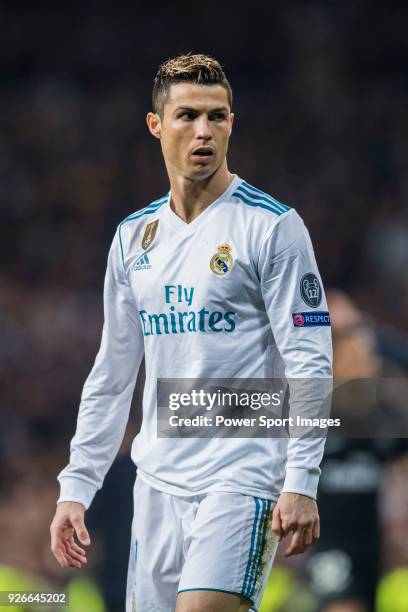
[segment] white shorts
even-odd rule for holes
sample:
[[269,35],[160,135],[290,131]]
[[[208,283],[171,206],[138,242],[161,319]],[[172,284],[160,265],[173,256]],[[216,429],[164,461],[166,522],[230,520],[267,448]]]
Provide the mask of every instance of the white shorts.
[[215,590],[241,595],[251,602],[253,612],[258,609],[277,548],[277,541],[271,531],[271,515],[275,502],[238,493],[216,492],[188,497],[171,495],[153,488],[137,476],[134,489],[134,510],[126,598],[126,612],[174,612],[178,593],[191,590]]

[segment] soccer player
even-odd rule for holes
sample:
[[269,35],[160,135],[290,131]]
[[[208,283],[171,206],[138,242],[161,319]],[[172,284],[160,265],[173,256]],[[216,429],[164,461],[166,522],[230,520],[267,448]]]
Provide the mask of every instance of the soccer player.
[[[272,378],[284,374],[289,379],[331,379],[331,337],[326,302],[309,235],[298,213],[229,171],[226,156],[233,123],[231,87],[219,63],[209,56],[187,54],[167,61],[159,67],[153,86],[153,111],[147,114],[148,129],[160,142],[170,184],[170,192],[126,218],[117,228],[109,254],[104,291],[104,325],[100,349],[83,391],[69,465],[58,475],[61,491],[51,529],[51,549],[62,567],[81,567],[86,561],[86,551],[74,539],[74,531],[83,547],[91,543],[83,518],[115,457],[124,434],[137,373],[144,354],[146,366],[142,428],[132,444],[132,458],[138,469],[134,492],[134,509],[125,610],[148,612],[244,612],[258,608],[279,540],[288,533],[292,533],[286,555],[302,553],[319,538],[319,517],[315,500],[324,443],[323,438],[189,438],[159,437],[157,433],[157,380],[161,378]],[[314,396],[303,400],[313,404]]]

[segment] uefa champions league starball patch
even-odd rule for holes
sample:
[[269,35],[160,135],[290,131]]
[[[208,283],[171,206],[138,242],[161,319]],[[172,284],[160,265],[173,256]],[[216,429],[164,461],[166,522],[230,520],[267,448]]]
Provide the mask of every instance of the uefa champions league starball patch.
[[220,276],[228,274],[231,270],[233,266],[234,262],[231,252],[232,248],[227,244],[222,244],[217,247],[217,251],[212,257],[210,261],[210,268],[216,275]]

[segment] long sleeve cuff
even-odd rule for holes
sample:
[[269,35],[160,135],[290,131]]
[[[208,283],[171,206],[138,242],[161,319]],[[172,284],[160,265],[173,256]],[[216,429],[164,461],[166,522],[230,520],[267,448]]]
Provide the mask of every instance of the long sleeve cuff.
[[60,495],[57,501],[57,503],[68,501],[78,502],[84,505],[85,509],[88,510],[97,491],[97,487],[84,480],[69,476],[65,476],[58,479],[60,483]]
[[291,492],[305,495],[316,500],[318,483],[321,472],[320,468],[313,468],[309,469],[296,467],[286,467],[286,476],[282,492]]

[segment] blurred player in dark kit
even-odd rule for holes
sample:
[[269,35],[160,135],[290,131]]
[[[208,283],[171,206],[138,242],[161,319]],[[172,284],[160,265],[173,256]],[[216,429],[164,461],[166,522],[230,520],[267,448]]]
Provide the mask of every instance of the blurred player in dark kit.
[[[406,441],[393,437],[335,438],[328,437],[323,460],[318,499],[322,525],[321,537],[308,560],[308,573],[311,586],[319,601],[319,612],[373,612],[375,608],[375,593],[379,577],[381,537],[378,508],[380,481],[384,462],[394,459],[406,449]],[[333,328],[334,374],[336,380],[359,379],[371,379],[374,384],[381,371],[381,360],[378,350],[375,333],[365,321],[364,315],[346,294],[332,289],[327,295]],[[382,418],[371,395],[365,392],[367,387],[359,383],[347,387],[340,399],[340,406],[343,415],[358,415],[367,427],[372,423],[374,433],[375,419]],[[387,412],[386,418],[388,423],[392,416],[392,412]]]

